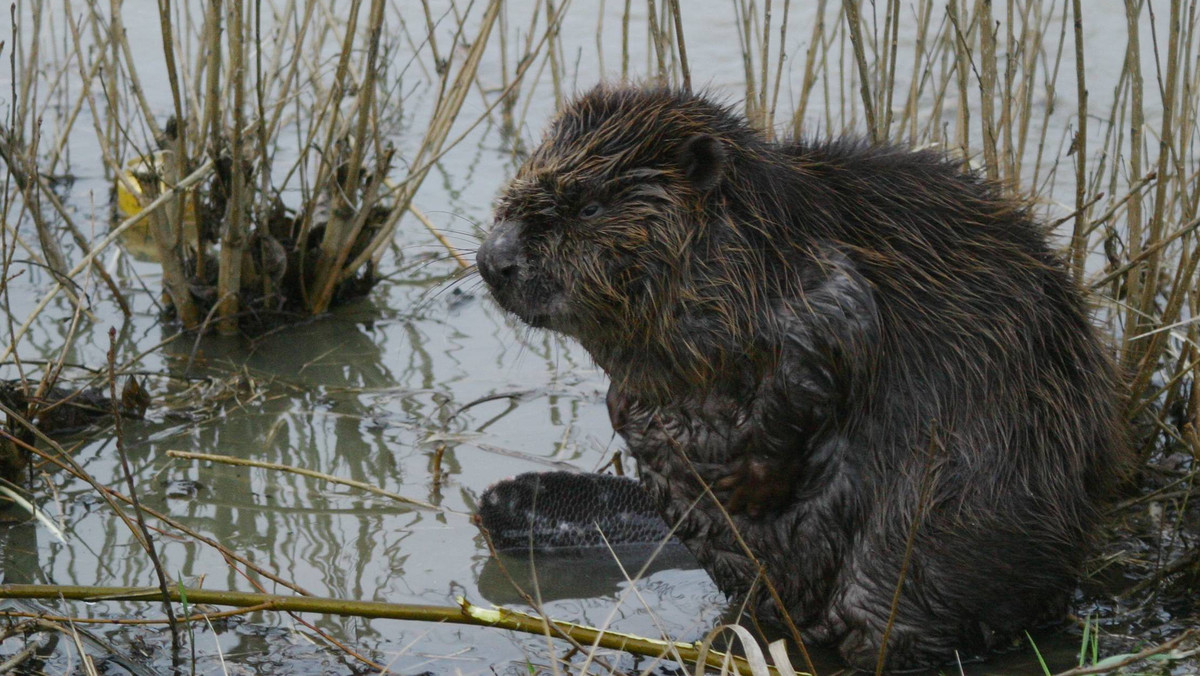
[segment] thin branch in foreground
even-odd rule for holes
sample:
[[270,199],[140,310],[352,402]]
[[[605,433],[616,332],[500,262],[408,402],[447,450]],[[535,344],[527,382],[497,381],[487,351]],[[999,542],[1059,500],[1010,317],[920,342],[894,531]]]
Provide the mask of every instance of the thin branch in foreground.
[[[183,588],[168,589],[172,601],[180,602],[182,592],[190,603],[240,607],[259,606],[269,610],[370,618],[438,622],[505,629],[542,636],[548,629],[548,623],[581,643],[594,643],[601,647],[656,658],[672,649],[691,663],[702,655],[697,644],[659,640],[626,633],[606,631],[583,625],[538,617],[509,609],[479,607],[459,595],[456,606],[398,604],[319,597],[300,597],[244,592]],[[122,601],[145,602],[161,599],[161,589],[149,587],[0,584],[0,598],[59,599],[85,601]],[[739,673],[750,674],[749,664],[743,658],[710,650],[704,658],[704,665],[719,668],[728,663]],[[769,673],[779,676],[779,672],[772,668]]]

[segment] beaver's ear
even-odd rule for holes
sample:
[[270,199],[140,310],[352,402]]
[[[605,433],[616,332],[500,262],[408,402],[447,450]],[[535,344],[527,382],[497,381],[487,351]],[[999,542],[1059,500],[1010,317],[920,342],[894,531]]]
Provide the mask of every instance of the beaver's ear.
[[699,191],[705,192],[715,187],[719,182],[724,171],[726,160],[726,150],[720,140],[708,134],[697,134],[685,140],[679,153],[679,164],[685,175]]

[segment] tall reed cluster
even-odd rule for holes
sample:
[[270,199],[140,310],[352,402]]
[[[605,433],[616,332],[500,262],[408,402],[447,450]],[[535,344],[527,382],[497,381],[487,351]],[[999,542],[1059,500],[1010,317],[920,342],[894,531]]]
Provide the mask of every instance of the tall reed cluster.
[[[375,269],[419,185],[442,154],[497,21],[501,2],[494,0],[466,13],[436,13],[429,3],[400,9],[384,1],[262,3],[235,0],[183,3],[159,0],[152,33],[142,17],[134,32],[126,24],[130,10],[119,1],[70,3],[65,14],[52,4],[36,0],[22,11],[14,28],[14,92],[0,147],[11,188],[4,193],[6,211],[15,206],[32,220],[39,244],[31,247],[15,233],[20,218],[5,222],[6,253],[20,249],[51,269],[61,286],[90,264],[122,304],[123,296],[96,258],[120,234],[148,228],[155,258],[161,264],[164,298],[184,328],[233,332],[254,325],[324,312],[338,299],[363,293],[373,285]],[[119,195],[114,231],[98,242],[88,241],[48,184],[70,139],[92,135]],[[398,157],[391,141],[403,108],[402,70],[412,65],[392,56],[411,49],[437,65],[430,76],[436,97],[414,156]],[[147,64],[136,59],[131,40],[160,42],[165,81],[143,82]],[[83,262],[71,268],[44,206],[48,202],[73,236]],[[40,116],[74,97],[67,114],[55,115],[53,149],[48,153]],[[452,24],[454,41],[442,54],[433,32]],[[78,129],[80,113],[86,106],[94,129]],[[24,335],[28,320],[15,332],[14,343]],[[53,67],[56,78],[40,75]],[[403,37],[390,32],[399,24]]]

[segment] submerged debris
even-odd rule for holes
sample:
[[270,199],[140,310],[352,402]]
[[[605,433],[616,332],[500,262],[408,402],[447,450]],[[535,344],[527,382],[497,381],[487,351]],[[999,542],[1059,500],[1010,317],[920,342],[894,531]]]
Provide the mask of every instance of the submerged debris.
[[[46,387],[42,384],[20,379],[0,381],[0,404],[23,418],[46,436],[59,436],[80,430],[115,412],[125,418],[142,419],[150,402],[149,395],[137,378],[131,376],[126,380],[116,406],[103,387],[86,387],[75,389],[59,386]],[[35,440],[32,431],[9,415],[5,415],[5,423],[0,434],[0,477],[10,478],[18,476],[27,464],[27,455],[12,439],[31,445]]]
[[[99,418],[112,414],[114,410],[113,402],[103,387],[87,387],[76,389],[58,386],[51,387],[42,391],[38,383],[25,380],[0,381],[0,402],[7,408],[21,414],[44,434],[52,436],[77,431],[93,423]],[[150,402],[150,396],[136,377],[128,377],[122,390],[116,409],[123,416],[141,420]],[[14,421],[9,421],[10,429]]]

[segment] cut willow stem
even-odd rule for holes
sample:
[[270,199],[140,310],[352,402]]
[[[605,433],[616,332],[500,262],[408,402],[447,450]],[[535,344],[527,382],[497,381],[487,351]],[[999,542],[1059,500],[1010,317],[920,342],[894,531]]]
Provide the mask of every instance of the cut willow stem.
[[[658,640],[545,618],[503,608],[485,608],[472,604],[460,596],[455,606],[399,604],[320,597],[301,597],[256,593],[174,587],[169,590],[172,600],[179,603],[181,590],[191,606],[202,604],[241,607],[255,606],[276,611],[317,613],[331,615],[448,623],[505,629],[542,636],[554,625],[558,630],[582,643],[654,658],[662,657],[672,650],[685,660],[695,662],[699,656],[698,644]],[[0,598],[45,599],[65,599],[89,602],[102,601],[123,601],[146,602],[161,600],[161,590],[151,587],[138,587],[1,584]],[[719,668],[727,663],[741,673],[750,674],[749,667],[743,658],[709,650],[703,662],[708,666]],[[778,676],[779,672],[772,668],[771,673]]]

